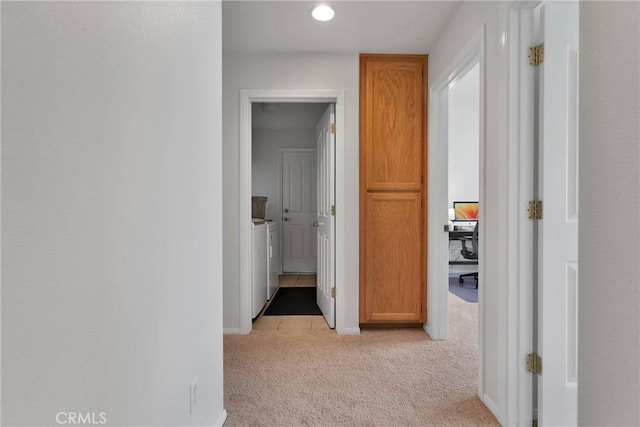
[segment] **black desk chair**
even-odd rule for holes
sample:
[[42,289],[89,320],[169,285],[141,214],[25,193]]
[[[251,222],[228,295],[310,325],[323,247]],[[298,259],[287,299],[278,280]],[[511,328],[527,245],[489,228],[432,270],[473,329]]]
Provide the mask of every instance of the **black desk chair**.
[[[461,255],[466,259],[473,260],[478,260],[478,222],[476,222],[472,236],[468,238],[461,240],[462,247],[461,251]],[[464,277],[474,277],[476,281],[476,288],[478,288],[478,272],[471,273],[467,273],[459,275],[459,283],[464,283]],[[471,249],[467,244],[469,241],[471,244]]]

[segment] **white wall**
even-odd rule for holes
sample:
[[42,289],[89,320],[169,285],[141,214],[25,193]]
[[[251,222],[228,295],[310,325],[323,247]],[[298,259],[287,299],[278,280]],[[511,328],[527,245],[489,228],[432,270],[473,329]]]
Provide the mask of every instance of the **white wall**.
[[586,426],[607,425],[640,425],[640,272],[639,268],[640,246],[639,220],[640,214],[640,4],[636,2],[581,2],[580,15],[580,183],[579,314],[578,424]]
[[239,226],[237,213],[239,208],[239,90],[244,89],[325,89],[346,90],[346,163],[348,167],[346,173],[346,194],[347,206],[336,209],[344,209],[346,226],[346,292],[344,296],[347,308],[345,328],[358,328],[358,298],[359,290],[358,259],[359,171],[359,58],[358,54],[340,55],[274,54],[237,54],[223,53],[223,127],[224,237],[224,329],[240,329],[239,260]]
[[267,196],[270,203],[266,210],[266,218],[281,223],[281,148],[316,148],[315,129],[274,130],[264,129],[254,129],[252,133],[252,194],[260,196]]
[[449,121],[448,132],[448,178],[449,201],[448,207],[452,207],[454,201],[479,201],[479,89],[479,65],[476,65],[449,89],[448,100],[448,117]]
[[[215,425],[223,420],[222,353],[222,273],[221,8],[219,2],[188,3],[184,2],[3,2],[2,11],[2,425],[55,425],[58,411],[105,412],[109,425]],[[189,416],[188,386],[195,377],[199,378],[199,407]]]
[[505,352],[500,352],[499,348],[504,348],[507,334],[505,323],[500,320],[506,318],[507,297],[506,268],[506,222],[505,217],[507,202],[506,174],[507,170],[506,160],[507,156],[506,141],[500,138],[499,95],[502,83],[498,80],[499,70],[500,45],[499,34],[499,2],[463,2],[429,54],[429,78],[432,83],[444,80],[446,71],[467,47],[484,25],[486,29],[486,87],[486,148],[484,169],[479,172],[485,176],[486,192],[483,199],[486,216],[483,220],[485,230],[484,247],[485,251],[482,255],[485,265],[482,287],[485,332],[481,346],[483,353],[484,367],[481,380],[482,399],[503,424],[506,419],[507,382],[505,378],[508,356]]

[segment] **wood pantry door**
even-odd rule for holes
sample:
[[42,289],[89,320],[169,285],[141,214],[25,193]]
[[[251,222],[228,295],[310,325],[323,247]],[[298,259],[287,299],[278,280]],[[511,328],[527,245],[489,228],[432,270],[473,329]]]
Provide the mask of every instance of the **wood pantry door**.
[[378,324],[417,324],[426,322],[426,152],[426,119],[427,55],[360,55],[360,324],[364,326]]

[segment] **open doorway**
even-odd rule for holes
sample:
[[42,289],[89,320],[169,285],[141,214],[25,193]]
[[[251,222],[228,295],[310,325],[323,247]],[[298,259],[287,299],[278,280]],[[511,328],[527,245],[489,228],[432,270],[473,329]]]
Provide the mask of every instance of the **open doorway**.
[[[278,259],[278,273],[295,274],[315,274],[317,269],[316,237],[312,226],[317,216],[317,182],[316,125],[327,107],[327,103],[252,103],[252,196],[257,203],[264,202],[264,219],[275,224],[277,229],[281,255]],[[258,196],[265,200],[255,200]]]
[[[318,215],[318,164],[316,128],[329,103],[252,103],[252,117],[251,121],[252,137],[251,187],[252,195],[252,319],[259,324],[275,325],[274,318],[264,319],[264,316],[279,316],[283,313],[310,316],[319,314],[315,300],[318,257],[317,219]],[[266,222],[266,256],[257,252],[254,236],[262,221]],[[266,279],[267,293],[259,291]],[[287,289],[292,287],[304,289]]]
[[[429,205],[439,207],[430,212],[429,223],[429,240],[428,279],[430,284],[428,295],[428,322],[424,327],[432,339],[445,340],[449,338],[449,283],[450,261],[466,262],[473,273],[478,273],[478,306],[479,378],[483,375],[483,304],[484,289],[482,283],[484,258],[480,257],[476,260],[459,259],[453,252],[461,247],[450,247],[451,227],[455,227],[455,217],[453,202],[470,202],[478,219],[483,217],[486,207],[484,203],[486,169],[484,168],[486,147],[485,123],[486,119],[485,106],[485,61],[484,56],[485,32],[482,28],[469,44],[430,86],[430,111],[429,178],[431,185],[429,191]],[[474,89],[464,91],[474,94],[460,97],[462,107],[456,107],[462,116],[474,114],[476,120],[468,121],[460,133],[460,119],[454,118],[450,129],[449,112],[449,103],[456,98],[456,88],[470,86]],[[469,228],[477,226],[477,253],[483,254],[483,221],[462,221],[456,225]],[[459,133],[478,142],[465,144],[449,153],[450,132]],[[462,166],[451,172],[460,184],[453,183],[451,200],[449,190],[449,162],[455,163],[455,158],[448,158],[458,155],[465,159]],[[473,231],[461,230],[465,232],[467,237],[472,237]],[[479,391],[482,396],[482,381],[479,381]],[[464,168],[470,173],[459,172]],[[462,190],[455,190],[456,185]],[[476,287],[472,278],[470,282]],[[470,104],[474,105],[470,112]],[[475,148],[469,148],[472,143]]]
[[[481,28],[469,43],[433,82],[430,88],[430,110],[429,179],[431,183],[429,194],[429,205],[439,207],[431,212],[428,222],[429,232],[428,245],[429,249],[428,272],[429,287],[428,300],[429,317],[425,329],[434,340],[449,340],[450,313],[449,306],[449,261],[457,258],[449,248],[450,228],[456,225],[450,222],[448,206],[454,202],[471,202],[477,213],[477,227],[473,225],[477,232],[477,261],[467,267],[478,273],[477,303],[468,303],[471,312],[476,319],[477,327],[473,333],[477,341],[478,395],[488,407],[496,407],[485,394],[485,343],[487,336],[485,317],[487,286],[482,287],[486,258],[481,256],[487,240],[482,238],[486,223],[480,219],[486,218],[486,165],[486,92],[485,29]],[[449,118],[450,88],[455,98],[455,86],[464,87],[464,76],[469,76],[469,83],[474,82],[473,97],[464,104],[472,103],[477,107],[476,122],[469,125],[475,135],[477,151],[473,149],[473,160],[469,160],[474,178],[466,178],[467,181],[476,181],[466,189],[477,188],[477,193],[467,193],[452,197],[468,198],[468,200],[449,200],[449,154],[450,135]],[[475,288],[475,278],[470,278],[468,284]],[[463,156],[468,156],[470,149],[462,149]],[[467,222],[466,226],[470,228],[473,223]],[[496,213],[489,212],[490,217]]]
[[[344,139],[344,133],[336,126],[337,118],[344,115],[344,94],[340,91],[271,91],[241,91],[240,172],[240,187],[241,207],[240,211],[241,315],[241,333],[249,333],[252,328],[251,320],[255,318],[257,306],[263,306],[262,295],[271,294],[269,290],[260,292],[256,300],[253,294],[253,252],[252,237],[254,201],[252,197],[258,197],[264,202],[263,216],[277,226],[278,272],[315,275],[304,279],[306,287],[314,287],[317,274],[316,299],[327,324],[340,330],[345,315],[335,291],[343,287],[344,267],[339,256],[344,250],[344,225],[335,207],[344,199],[344,170],[340,166],[344,160],[343,152],[335,147]],[[298,255],[302,253],[307,258],[316,258],[315,263],[286,265],[286,251]],[[306,223],[296,224],[305,220],[294,216],[302,210],[307,214]]]
[[448,280],[449,292],[467,303],[477,304],[479,283],[478,276],[478,261],[480,255],[478,251],[479,173],[479,139],[480,135],[479,120],[480,97],[479,64],[476,63],[472,68],[448,85],[448,195],[449,233],[449,271]]

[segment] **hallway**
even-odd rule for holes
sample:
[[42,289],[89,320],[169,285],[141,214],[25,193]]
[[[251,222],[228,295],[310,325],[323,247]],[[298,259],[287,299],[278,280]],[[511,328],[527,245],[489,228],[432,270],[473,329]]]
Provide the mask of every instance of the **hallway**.
[[423,330],[366,330],[359,336],[341,336],[330,330],[300,329],[272,330],[256,329],[249,335],[225,335],[224,340],[225,406],[228,412],[227,426],[247,425],[282,426],[315,425],[329,426],[346,425],[398,425],[499,425],[477,396],[477,306],[450,295],[449,300],[451,319],[449,341],[431,341]]

